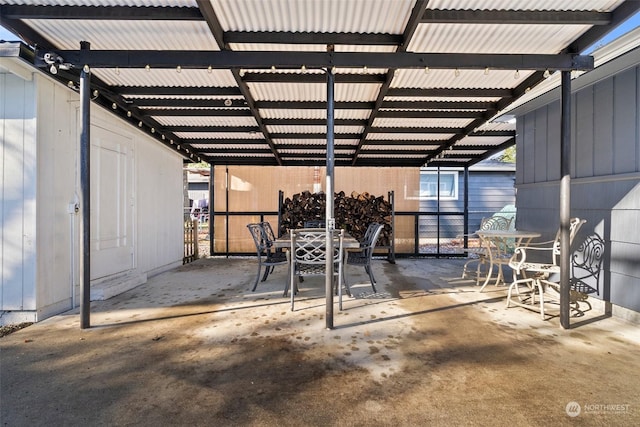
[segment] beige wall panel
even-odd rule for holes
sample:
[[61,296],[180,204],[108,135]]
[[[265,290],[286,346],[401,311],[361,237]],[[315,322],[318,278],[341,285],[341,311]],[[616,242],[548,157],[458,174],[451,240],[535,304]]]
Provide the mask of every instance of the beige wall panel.
[[415,221],[413,216],[396,216],[395,221],[394,237],[395,245],[395,251],[398,253],[414,253],[414,237]]
[[217,253],[226,252],[226,218],[222,216],[215,216],[213,220],[214,228],[214,252]]
[[[279,191],[283,191],[285,198],[304,191],[317,192],[326,188],[325,167],[296,167],[216,166],[214,173],[215,200],[213,204],[216,212],[226,212],[226,198],[225,189],[229,186],[229,212],[277,212]],[[417,195],[419,191],[419,168],[396,168],[339,167],[335,168],[335,192],[344,191],[348,196],[353,192],[362,193],[367,192],[372,195],[387,198],[390,191],[395,191],[395,211],[417,211],[419,207]],[[229,221],[229,252],[250,252],[254,250],[254,246],[246,227],[247,223],[260,221],[260,217],[236,216],[231,215]],[[396,250],[400,252],[413,251],[413,218],[408,218],[401,224],[403,228],[396,227]],[[216,217],[214,221],[214,250],[219,253],[227,251],[225,218]],[[264,217],[277,230],[277,215]],[[399,247],[399,238],[408,242]],[[411,224],[405,227],[406,220]],[[399,236],[398,230],[403,230]]]

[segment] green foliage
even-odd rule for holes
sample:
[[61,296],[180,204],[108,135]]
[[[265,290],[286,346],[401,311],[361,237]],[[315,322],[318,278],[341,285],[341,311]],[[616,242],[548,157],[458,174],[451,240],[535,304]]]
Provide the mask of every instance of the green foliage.
[[188,167],[191,169],[207,169],[210,167],[209,163],[203,161],[203,162],[196,163],[192,163],[188,164]]
[[509,163],[515,163],[516,161],[516,149],[515,145],[514,145],[504,150],[500,156],[498,156],[498,160],[502,162]]

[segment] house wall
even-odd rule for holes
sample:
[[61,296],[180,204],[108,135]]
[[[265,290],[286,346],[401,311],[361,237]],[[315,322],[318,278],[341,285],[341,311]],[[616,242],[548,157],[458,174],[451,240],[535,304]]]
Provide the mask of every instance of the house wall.
[[[515,206],[516,193],[513,170],[489,169],[469,169],[468,211],[469,215],[468,229],[465,233],[472,233],[480,228],[481,220],[498,212],[507,206]],[[458,193],[456,199],[441,199],[438,207],[438,201],[433,199],[420,201],[420,211],[435,212],[439,209],[442,212],[464,212],[464,200],[465,184],[463,171],[458,171]],[[464,233],[464,216],[440,216],[441,238],[452,238]],[[436,217],[426,217],[421,218],[421,234],[425,237],[433,237],[437,224]]]
[[[572,138],[571,149],[571,215],[588,219],[578,235],[597,233],[606,241],[604,270],[596,297],[612,303],[621,315],[635,317],[640,310],[640,86],[640,52],[633,51],[624,57],[585,75],[573,82],[571,125]],[[532,111],[525,111],[517,118],[517,190],[518,228],[544,231],[546,237],[552,237],[559,225],[560,131],[560,104],[556,93],[555,99]]]
[[0,204],[0,322],[4,322],[3,310],[36,310],[36,300],[35,277],[36,271],[36,136],[34,131],[36,122],[35,86],[32,80],[26,80],[9,72],[0,72]]
[[[73,211],[79,193],[79,95],[38,72],[31,81],[22,79],[10,72],[0,74],[0,127],[2,134],[2,163],[0,188],[2,192],[1,237],[2,263],[0,302],[0,324],[22,321],[37,321],[69,309],[79,303],[80,214]],[[121,121],[99,107],[91,105],[91,280],[91,299],[107,298],[144,282],[147,276],[181,264],[183,249],[182,214],[182,158],[135,128]],[[111,170],[112,161],[116,161],[119,167]]]

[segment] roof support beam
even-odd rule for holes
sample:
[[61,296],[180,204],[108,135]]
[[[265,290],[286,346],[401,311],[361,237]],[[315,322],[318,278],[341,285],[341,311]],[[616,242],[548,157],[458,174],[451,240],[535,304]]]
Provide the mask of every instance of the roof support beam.
[[409,96],[414,97],[419,96],[428,97],[426,96],[435,97],[511,97],[513,95],[511,89],[495,88],[488,89],[484,88],[428,88],[424,89],[416,88],[390,88],[386,95],[389,96]]
[[[321,133],[272,133],[271,135],[273,139],[326,139],[327,137],[326,131]],[[357,133],[336,133],[334,136],[335,139],[359,139],[361,134]]]
[[155,95],[162,96],[166,95],[173,96],[239,96],[243,95],[237,87],[197,87],[193,86],[187,87],[145,86],[113,86],[108,89],[121,95]]
[[[326,80],[324,73],[317,73],[309,72],[305,74],[299,73],[276,73],[270,72],[266,73],[262,72],[258,73],[254,72],[245,72],[242,77],[244,82],[249,83],[298,83],[303,84],[316,83],[323,84]],[[369,84],[384,83],[385,79],[385,74],[375,74],[370,73],[366,74],[335,74],[336,84],[343,83],[365,83]]]
[[202,21],[203,17],[198,8],[186,7],[151,7],[117,6],[110,7],[94,6],[67,6],[35,5],[2,5],[1,10],[3,16],[12,19],[71,19],[94,20],[170,20],[174,21],[185,20],[193,20]]
[[[264,124],[267,125],[278,126],[276,125],[297,126],[326,126],[327,120],[325,119],[263,119]],[[333,123],[337,126],[363,126],[367,123],[365,120],[353,119],[335,119]]]
[[[397,52],[389,53],[363,52],[302,52],[280,51],[162,51],[96,50],[85,51],[73,50],[61,50],[52,52],[61,56],[65,63],[69,63],[78,68],[86,65],[99,68],[145,68],[148,64],[151,68],[172,69],[179,65],[184,69],[205,69],[210,66],[216,69],[241,68],[269,69],[273,68],[298,69],[303,65],[310,69],[338,67],[357,68],[417,68],[421,69],[427,66],[433,69],[484,69],[488,67],[492,69],[523,70],[559,70],[563,71],[592,69],[594,65],[593,57],[573,54],[490,54]],[[39,60],[38,66],[46,66],[42,58],[49,50],[38,49],[36,53]]]
[[377,118],[441,118],[472,119],[483,118],[485,111],[457,111],[435,110],[380,110],[377,114]]
[[233,31],[224,33],[226,43],[246,43],[253,44],[257,43],[280,44],[304,44],[331,45],[399,45],[402,41],[402,36],[394,34],[386,34],[330,33],[275,32],[246,32]]
[[233,109],[211,108],[187,108],[183,109],[169,108],[163,108],[159,109],[138,109],[139,112],[145,116],[165,116],[188,117],[252,117],[253,115],[249,109]]
[[606,12],[586,11],[538,11],[530,10],[524,11],[502,10],[449,10],[429,9],[424,12],[420,23],[442,23],[465,24],[489,24],[493,25],[508,24],[526,24],[549,25],[557,24],[562,25],[608,25],[611,21],[611,13]]

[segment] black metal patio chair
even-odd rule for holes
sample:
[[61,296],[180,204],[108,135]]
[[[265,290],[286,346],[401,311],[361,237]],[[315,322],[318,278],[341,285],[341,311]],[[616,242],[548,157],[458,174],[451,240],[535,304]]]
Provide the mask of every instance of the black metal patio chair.
[[[286,253],[281,251],[276,251],[273,247],[273,241],[276,239],[269,223],[261,222],[263,223],[251,223],[246,226],[251,234],[255,244],[258,261],[258,267],[256,279],[251,291],[255,290],[262,274],[262,281],[265,281],[276,265],[288,264]],[[261,273],[264,265],[264,273]]]
[[[372,258],[378,238],[384,226],[383,224],[375,223],[371,223],[368,227],[359,250],[347,250],[346,263],[348,265],[356,265],[364,267],[365,270],[369,276],[372,288],[374,292],[377,292],[375,285],[376,281],[371,266],[371,262]],[[345,276],[344,281],[347,290],[350,292]]]

